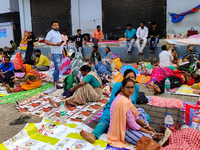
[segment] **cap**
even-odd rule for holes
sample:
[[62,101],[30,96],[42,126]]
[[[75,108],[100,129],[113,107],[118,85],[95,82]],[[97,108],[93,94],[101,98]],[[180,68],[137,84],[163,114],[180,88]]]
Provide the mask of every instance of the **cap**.
[[64,105],[64,103],[62,101],[60,105]]
[[169,80],[168,76],[166,79],[167,80]]
[[168,113],[167,111],[167,115],[170,115],[169,111]]

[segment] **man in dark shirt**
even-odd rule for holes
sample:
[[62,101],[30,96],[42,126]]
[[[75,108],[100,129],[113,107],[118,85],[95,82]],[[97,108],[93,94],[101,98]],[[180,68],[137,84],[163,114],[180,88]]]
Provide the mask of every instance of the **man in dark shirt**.
[[86,46],[87,36],[82,35],[81,33],[81,29],[78,29],[77,31],[77,35],[74,37],[75,41],[75,46],[76,52],[82,52],[82,46],[83,38],[85,38],[85,44]]
[[[153,21],[152,24],[152,28],[149,29],[149,34],[148,43],[151,54],[152,52],[153,54],[154,50],[156,47],[159,41],[159,37],[160,31],[158,27],[157,26],[157,25],[155,21]],[[152,41],[154,41],[154,44],[152,44]]]
[[193,56],[195,61],[198,60],[199,60],[199,56],[198,52],[194,51],[194,47],[191,45],[190,45],[187,47],[188,51],[188,52],[183,55],[183,61],[186,61],[186,59],[189,60],[189,57],[190,55]]
[[27,40],[26,38],[27,44],[27,48],[25,56],[26,61],[31,59],[33,51],[33,45],[34,39],[33,32],[29,32],[28,35]]

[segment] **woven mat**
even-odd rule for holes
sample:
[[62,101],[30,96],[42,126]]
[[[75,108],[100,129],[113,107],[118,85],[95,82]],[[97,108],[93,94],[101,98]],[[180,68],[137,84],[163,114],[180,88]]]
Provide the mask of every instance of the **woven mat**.
[[27,91],[18,92],[5,96],[0,98],[0,104],[11,103],[15,103],[16,99],[18,101],[24,99],[28,97],[31,97],[39,93],[48,89],[52,87],[53,85],[52,83],[48,83],[48,84],[43,85],[40,87],[39,88]]

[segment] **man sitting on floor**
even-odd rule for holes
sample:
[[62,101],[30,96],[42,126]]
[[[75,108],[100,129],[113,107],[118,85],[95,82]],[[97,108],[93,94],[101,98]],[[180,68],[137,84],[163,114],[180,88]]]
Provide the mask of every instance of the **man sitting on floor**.
[[49,60],[46,56],[42,55],[40,50],[38,49],[36,50],[35,51],[35,56],[34,60],[35,62],[35,66],[33,66],[33,70],[34,69],[37,71],[45,71],[49,70],[50,65],[50,61]]
[[127,54],[130,54],[132,47],[135,41],[136,34],[136,30],[133,28],[132,27],[132,26],[129,22],[127,25],[127,29],[125,33],[125,36],[126,40],[124,41],[126,52],[127,50]]
[[17,46],[15,42],[12,40],[11,39],[10,43],[12,47],[6,47],[8,46],[4,47],[4,51],[8,53],[9,55],[13,54],[16,49],[17,51]]
[[14,76],[14,71],[13,73],[14,69],[14,65],[11,61],[10,63],[10,57],[6,56],[5,59],[4,57],[5,63],[2,63],[0,66],[0,79],[2,82],[4,87],[5,85],[6,87],[6,85],[8,82],[10,87],[14,87],[14,83],[12,81],[11,77]]
[[159,63],[160,67],[164,67],[171,66],[172,65],[171,61],[174,59],[171,53],[171,51],[168,51],[166,45],[162,45],[164,46],[161,46],[162,51],[159,55],[159,59],[160,65]]

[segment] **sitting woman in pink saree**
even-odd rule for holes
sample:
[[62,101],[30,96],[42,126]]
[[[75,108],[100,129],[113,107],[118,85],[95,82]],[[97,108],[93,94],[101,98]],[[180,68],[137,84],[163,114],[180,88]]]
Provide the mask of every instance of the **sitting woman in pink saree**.
[[152,89],[154,84],[158,85],[161,81],[167,77],[172,76],[173,74],[173,70],[170,69],[166,67],[159,67],[155,68],[152,70],[151,77],[149,81],[145,83],[148,88],[151,89]]

